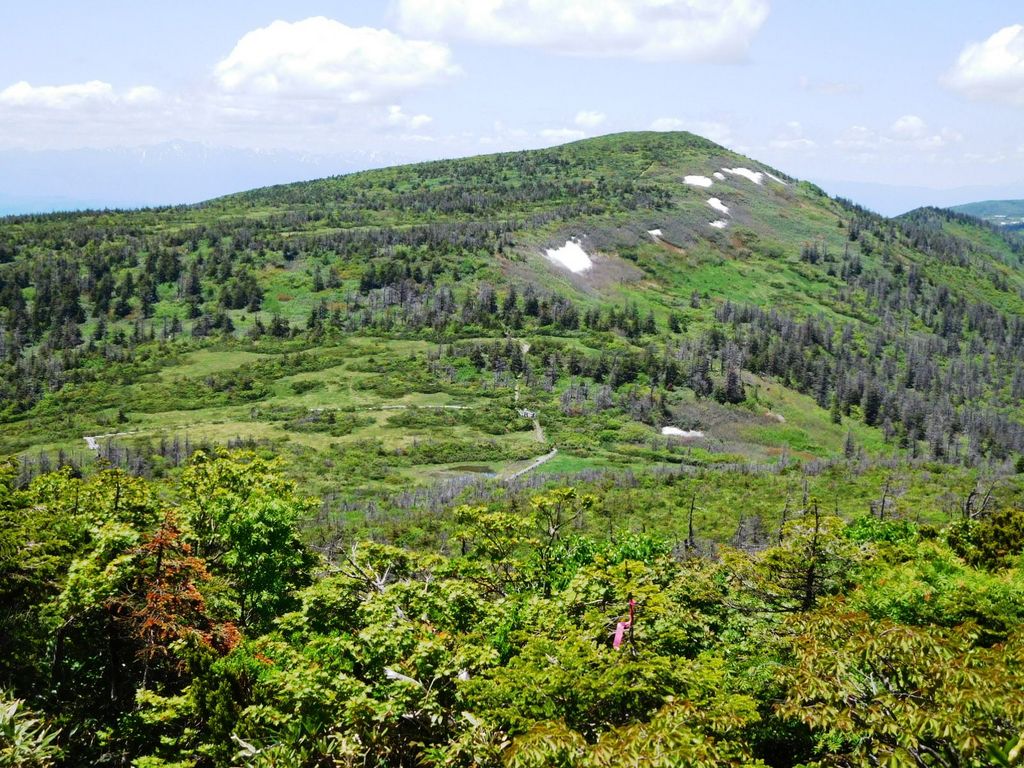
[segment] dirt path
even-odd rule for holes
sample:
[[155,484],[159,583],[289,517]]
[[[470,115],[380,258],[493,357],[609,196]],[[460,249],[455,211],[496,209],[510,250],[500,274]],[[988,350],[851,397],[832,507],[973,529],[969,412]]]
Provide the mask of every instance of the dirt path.
[[533,460],[529,465],[500,479],[507,481],[513,480],[529,472],[534,470],[555,457],[558,453],[558,448],[553,448],[550,452]]
[[533,425],[533,433],[537,442],[546,443],[546,437],[543,429],[540,423],[538,413],[524,408],[519,408],[516,412],[523,418],[530,419]]
[[[400,404],[388,405],[366,406],[354,408],[352,412],[357,413],[372,411],[395,410],[402,410],[414,408],[425,410],[442,410],[446,409],[455,410],[469,410],[475,406],[443,404],[445,405],[416,405],[416,406]],[[321,412],[327,410],[337,410],[332,407],[314,407],[308,409],[311,411]]]
[[542,443],[546,442],[545,434],[537,416],[534,416],[533,420],[534,431],[534,435],[537,441]]

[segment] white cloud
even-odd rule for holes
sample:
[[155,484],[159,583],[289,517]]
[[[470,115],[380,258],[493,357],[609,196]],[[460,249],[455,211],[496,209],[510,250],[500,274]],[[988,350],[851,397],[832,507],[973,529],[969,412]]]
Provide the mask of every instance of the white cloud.
[[124,101],[133,104],[145,104],[152,103],[160,99],[162,95],[158,88],[150,86],[138,86],[129,89],[124,96]]
[[905,155],[907,150],[934,151],[962,141],[964,136],[949,127],[934,131],[923,118],[909,113],[898,118],[885,130],[877,130],[861,125],[855,125],[848,128],[833,142],[836,147],[844,151],[861,154],[869,154],[888,149]]
[[896,141],[912,144],[922,149],[937,149],[962,140],[962,135],[956,131],[948,128],[944,128],[934,134],[923,119],[915,115],[904,115],[896,120],[889,129],[889,136]]
[[96,81],[89,83],[35,87],[21,82],[0,90],[0,147],[16,147],[29,149],[128,146],[174,140],[227,143],[237,147],[272,147],[306,151],[313,145],[325,152],[348,148],[354,140],[371,144],[385,135],[400,140],[424,140],[423,132],[433,126],[432,116],[407,109],[400,104],[354,103],[338,99],[290,99],[284,105],[278,96],[227,94],[213,88],[166,94],[148,85],[122,89]]
[[173,108],[173,101],[156,88],[148,85],[120,88],[100,80],[90,80],[83,83],[69,83],[58,85],[33,85],[25,81],[14,83],[0,90],[0,147],[47,148],[67,148],[132,143],[138,143],[141,136],[145,140],[158,140],[157,125],[167,130],[181,122],[168,118],[168,111]]
[[539,132],[539,136],[546,141],[555,142],[566,142],[579,140],[585,138],[587,134],[581,130],[566,128],[552,128],[548,129],[544,129]]
[[582,128],[591,129],[595,128],[605,122],[607,116],[603,113],[598,111],[579,111],[575,117],[574,121],[576,125]]
[[650,130],[662,132],[675,131],[688,131],[708,139],[716,143],[724,145],[731,145],[733,141],[732,133],[730,127],[721,122],[685,119],[676,117],[661,117],[653,121],[650,126]]
[[239,40],[229,55],[217,64],[214,73],[217,84],[225,93],[306,98],[328,98],[354,103],[379,101],[407,91],[444,80],[458,72],[448,48],[440,43],[405,39],[388,30],[363,27],[354,28],[325,17],[315,17],[296,22],[275,21],[268,26],[250,31]]
[[939,133],[927,136],[920,140],[921,146],[927,148],[937,148],[944,147],[948,145],[961,142],[964,138],[961,133],[949,128],[943,128]]
[[433,37],[458,37],[491,44],[539,46],[567,55],[593,57],[622,57],[653,61],[676,60],[709,61],[733,61],[741,59],[769,12],[769,0],[398,0],[398,14],[402,28],[407,31]]
[[155,87],[143,85],[123,89],[99,80],[92,80],[88,82],[37,86],[21,81],[0,89],[0,147],[14,147],[35,149],[117,145],[127,142],[138,144],[141,136],[150,141],[157,140],[154,126],[159,125],[167,130],[181,122],[167,116],[174,102]]
[[971,43],[964,48],[953,67],[942,80],[947,86],[971,98],[1002,102],[1024,106],[1024,25],[1018,24],[1002,28],[982,42]]
[[902,140],[919,140],[923,138],[927,135],[927,125],[923,119],[915,115],[904,115],[896,120],[892,125],[890,129],[891,134],[897,139]]
[[406,128],[413,130],[419,130],[432,122],[432,118],[427,114],[410,115],[406,114],[399,105],[390,105],[388,109],[386,121],[390,125]]
[[109,83],[97,80],[93,80],[82,83],[56,85],[34,86],[25,81],[16,82],[0,91],[0,107],[7,106],[29,109],[64,110],[88,106],[107,106],[122,103],[137,103],[157,100],[160,96],[160,91],[150,86],[138,86],[122,92],[117,90]]

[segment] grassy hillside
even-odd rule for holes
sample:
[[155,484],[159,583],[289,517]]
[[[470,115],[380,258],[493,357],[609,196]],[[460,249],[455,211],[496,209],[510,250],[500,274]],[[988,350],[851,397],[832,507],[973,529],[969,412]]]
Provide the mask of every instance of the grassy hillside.
[[[353,504],[394,504],[411,488],[457,488],[485,478],[549,473],[803,463],[842,458],[929,458],[970,466],[1011,461],[1024,447],[1020,405],[1024,384],[1014,353],[1024,336],[1024,286],[1020,244],[990,227],[927,210],[889,221],[690,133],[633,133],[608,136],[548,149],[411,165],[241,193],[193,207],[7,218],[0,225],[0,320],[3,360],[1,451],[20,455],[26,476],[64,462],[87,467],[97,458],[147,474],[171,473],[199,445],[247,445],[286,456],[294,476],[347,509]],[[545,254],[576,241],[592,265],[576,274]],[[667,425],[692,436],[662,435]]]
[[1024,229],[1024,200],[991,200],[976,202],[952,207],[951,210],[982,219],[998,226],[1014,230]]
[[0,455],[0,571],[0,766],[487,768],[647,766],[1019,766],[1024,742],[1024,367],[1024,245],[1005,229],[956,212],[925,208],[890,221],[688,133],[615,135],[549,149],[408,166],[242,193],[186,208],[7,218],[0,222]]

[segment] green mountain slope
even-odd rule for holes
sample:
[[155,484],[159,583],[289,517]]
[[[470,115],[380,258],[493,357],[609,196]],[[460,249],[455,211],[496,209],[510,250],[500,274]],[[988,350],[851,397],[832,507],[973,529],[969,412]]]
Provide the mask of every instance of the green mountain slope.
[[243,193],[184,208],[0,219],[0,454],[0,549],[0,764],[183,766],[605,766],[1018,765],[1024,729],[1024,412],[1024,245],[1008,231],[964,214],[927,207],[889,221],[691,134],[623,134],[547,149],[401,167]]
[[1012,230],[1018,230],[1024,227],[1024,200],[991,200],[976,202],[952,207],[951,210],[979,218],[1001,227],[1005,227]]
[[[629,133],[546,149],[412,165],[240,193],[194,207],[8,218],[0,226],[0,295],[4,367],[0,448],[34,462],[107,460],[152,472],[175,467],[200,442],[262,445],[293,458],[294,471],[325,493],[388,495],[470,477],[611,467],[646,468],[908,455],[972,464],[1009,459],[1024,448],[1020,406],[1024,383],[1015,355],[1024,339],[1024,282],[1019,241],[968,218],[926,210],[889,221],[689,133]],[[575,273],[549,255],[567,244],[590,268]]]

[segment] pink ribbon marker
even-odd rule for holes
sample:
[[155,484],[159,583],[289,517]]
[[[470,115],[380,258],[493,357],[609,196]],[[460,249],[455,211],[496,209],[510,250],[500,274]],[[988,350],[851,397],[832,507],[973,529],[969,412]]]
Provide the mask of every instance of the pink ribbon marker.
[[613,649],[619,649],[622,643],[624,634],[626,630],[631,628],[634,620],[635,600],[631,598],[629,601],[629,620],[617,623],[613,643]]

